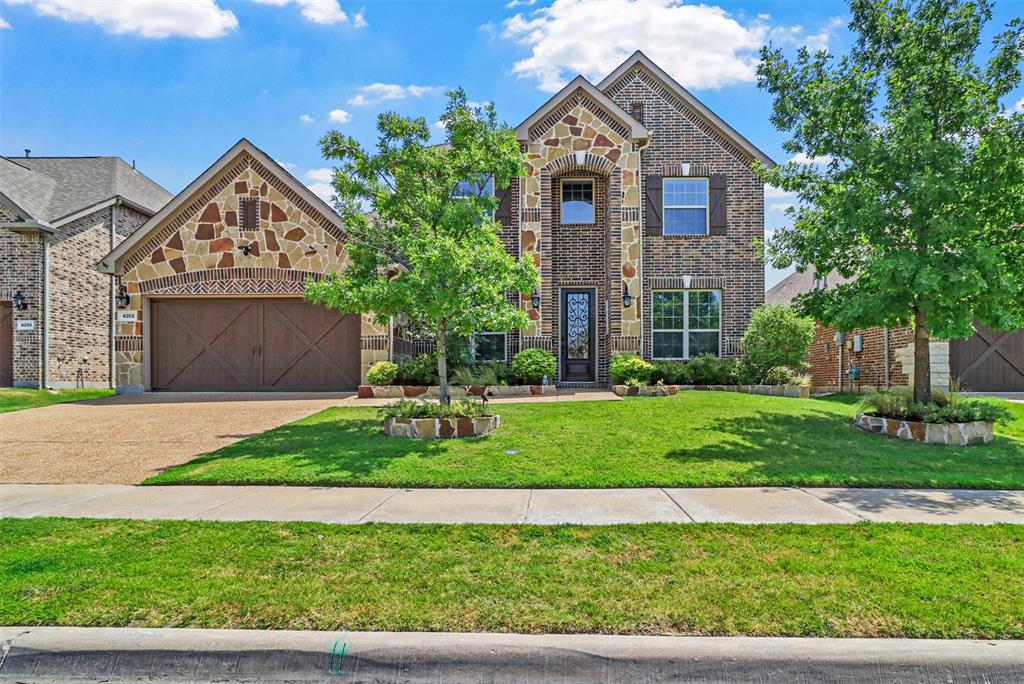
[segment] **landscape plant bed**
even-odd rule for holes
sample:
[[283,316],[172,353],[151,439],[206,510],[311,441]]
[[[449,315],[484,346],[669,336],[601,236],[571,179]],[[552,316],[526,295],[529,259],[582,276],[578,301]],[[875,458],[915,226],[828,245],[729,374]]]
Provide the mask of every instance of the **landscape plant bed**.
[[995,440],[984,448],[951,446],[940,449],[922,443],[882,439],[851,427],[859,411],[860,396],[840,395],[802,400],[727,392],[683,392],[657,400],[521,403],[500,405],[501,427],[483,439],[427,440],[392,439],[382,434],[383,417],[372,407],[336,407],[227,446],[185,464],[173,466],[147,480],[146,484],[239,484],[337,486],[549,488],[784,486],[823,486],[1024,489],[1024,405],[991,400],[1008,408],[1014,420],[996,424]]
[[855,422],[856,427],[866,431],[904,440],[937,444],[967,446],[991,443],[994,436],[994,423],[986,421],[980,421],[945,423],[932,423],[879,416],[860,412]]
[[482,416],[480,417],[419,418],[388,417],[385,421],[383,431],[387,436],[421,439],[439,439],[473,437],[481,437],[495,430],[500,424],[500,416]]
[[630,385],[618,384],[612,386],[613,392],[620,396],[632,396],[653,397],[670,396],[686,390],[715,391],[721,391],[805,399],[810,397],[810,387],[805,385],[668,385],[664,384],[656,385]]
[[0,625],[39,625],[410,631],[491,631],[495,632],[1024,639],[1024,526],[872,524],[842,525],[799,525],[657,524],[585,527],[512,525],[388,525],[355,526],[309,523],[107,520],[42,518],[0,520],[4,551],[0,559]]
[[[477,385],[469,386],[453,385],[449,386],[449,392],[452,397],[482,396],[495,397],[552,396],[557,394],[557,388],[553,385]],[[439,385],[359,385],[358,390],[358,398],[438,398],[440,393]]]

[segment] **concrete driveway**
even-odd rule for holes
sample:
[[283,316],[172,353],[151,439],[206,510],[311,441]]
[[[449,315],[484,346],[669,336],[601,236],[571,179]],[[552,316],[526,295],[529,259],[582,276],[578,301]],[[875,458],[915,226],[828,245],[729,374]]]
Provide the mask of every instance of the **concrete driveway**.
[[158,393],[120,396],[0,414],[0,483],[102,483],[135,484],[166,468],[240,440],[344,402],[353,393],[207,394]]

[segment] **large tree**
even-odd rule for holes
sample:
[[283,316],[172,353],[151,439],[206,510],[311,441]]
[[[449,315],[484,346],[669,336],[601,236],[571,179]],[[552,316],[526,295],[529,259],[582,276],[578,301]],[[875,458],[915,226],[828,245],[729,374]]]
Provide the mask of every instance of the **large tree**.
[[932,336],[948,339],[971,336],[975,320],[1000,330],[1024,326],[1024,115],[1008,112],[1001,102],[1021,82],[1022,24],[1016,19],[993,38],[991,48],[982,45],[981,32],[992,16],[989,0],[852,0],[849,28],[856,38],[851,51],[841,56],[801,49],[792,62],[773,46],[763,48],[758,73],[759,85],[773,96],[773,124],[791,134],[784,148],[804,158],[764,172],[765,181],[799,196],[792,227],[779,229],[767,243],[767,256],[775,266],[811,269],[822,277],[836,271],[850,282],[805,294],[799,301],[806,312],[837,328],[914,325],[914,398],[923,403],[931,400],[929,342]]
[[346,312],[372,313],[382,323],[402,315],[413,329],[433,335],[437,346],[437,361],[442,403],[450,402],[447,381],[447,343],[451,337],[526,327],[526,313],[506,299],[507,292],[531,292],[540,280],[533,261],[513,258],[505,249],[493,213],[496,207],[492,189],[506,187],[510,179],[522,173],[523,160],[514,131],[498,122],[493,105],[469,106],[463,91],[450,92],[448,105],[440,120],[446,132],[446,143],[431,146],[428,121],[385,112],[378,117],[379,142],[371,153],[352,138],[332,130],[321,139],[323,156],[341,162],[334,175],[335,203],[345,223],[350,266],[342,273],[306,286],[308,300]]

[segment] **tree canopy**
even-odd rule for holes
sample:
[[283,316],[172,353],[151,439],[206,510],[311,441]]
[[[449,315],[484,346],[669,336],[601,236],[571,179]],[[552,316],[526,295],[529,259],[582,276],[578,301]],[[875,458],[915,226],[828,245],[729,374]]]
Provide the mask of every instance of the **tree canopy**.
[[505,187],[522,172],[523,159],[513,130],[498,122],[493,105],[470,107],[463,91],[450,92],[448,105],[440,120],[446,132],[445,144],[431,145],[428,121],[385,112],[378,117],[378,144],[373,151],[366,150],[353,138],[332,130],[320,140],[324,157],[341,162],[334,175],[335,204],[345,223],[349,264],[344,272],[307,286],[307,299],[342,311],[370,313],[383,322],[402,316],[412,329],[434,335],[438,348],[438,366],[443,398],[447,402],[446,339],[450,336],[520,328],[528,324],[525,312],[505,297],[510,292],[529,293],[540,280],[532,260],[517,259],[506,251],[493,215],[496,205],[493,189]]
[[990,52],[982,42],[982,30],[992,17],[989,0],[852,0],[850,25],[856,39],[849,53],[841,56],[801,49],[792,61],[779,48],[765,46],[758,70],[759,86],[773,96],[772,123],[791,134],[784,149],[805,155],[810,163],[791,162],[764,172],[764,180],[799,197],[792,227],[778,229],[766,243],[766,255],[775,266],[814,270],[821,277],[836,271],[849,282],[804,294],[798,302],[807,313],[842,330],[879,325],[915,325],[915,399],[930,400],[928,343],[930,335],[951,339],[972,335],[974,320],[1001,330],[1024,326],[1024,114],[1008,112],[1002,100],[1021,83],[1022,23],[1016,19],[993,38]]

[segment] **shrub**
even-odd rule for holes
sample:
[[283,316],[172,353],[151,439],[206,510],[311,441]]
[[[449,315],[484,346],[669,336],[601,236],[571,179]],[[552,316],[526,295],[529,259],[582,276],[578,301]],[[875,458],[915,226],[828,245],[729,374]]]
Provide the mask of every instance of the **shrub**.
[[372,385],[389,385],[394,384],[399,369],[398,365],[390,361],[379,361],[371,366],[367,372],[367,381]]
[[380,408],[380,414],[383,419],[395,417],[414,419],[415,418],[441,418],[464,417],[472,418],[490,415],[486,404],[472,400],[455,400],[448,404],[419,400],[403,399]]
[[799,315],[791,306],[781,304],[761,305],[753,310],[749,326],[742,338],[742,346],[744,363],[757,382],[766,382],[765,374],[777,366],[786,366],[796,369],[804,367],[806,358],[814,333],[814,319]]
[[552,382],[557,368],[557,361],[551,353],[537,347],[520,351],[512,360],[512,374],[524,384],[540,384],[545,376]]
[[682,361],[656,361],[652,363],[649,380],[652,384],[656,384],[660,382],[666,384],[690,384],[690,377],[687,363]]
[[762,384],[775,385],[779,385],[790,384],[794,374],[787,366],[775,366],[766,372],[761,379]]
[[687,365],[687,372],[690,382],[682,384],[713,385],[741,384],[742,372],[738,359],[732,358],[721,359],[711,354],[705,354],[690,360]]
[[955,393],[943,393],[943,403],[933,402],[929,404],[914,403],[911,388],[898,388],[890,391],[874,391],[866,394],[862,401],[863,408],[870,414],[894,419],[938,423],[953,423],[979,421],[1006,423],[1013,417],[1008,409],[1002,405],[978,399],[965,398]]
[[451,375],[453,384],[462,385],[476,385],[497,386],[510,384],[512,372],[508,364],[500,362],[481,363],[469,364],[458,369]]
[[412,357],[398,364],[397,378],[398,384],[407,385],[438,385],[437,358],[432,354],[424,354]]
[[613,381],[620,384],[644,384],[650,381],[653,365],[636,354],[625,353],[613,355],[610,360],[609,372]]

